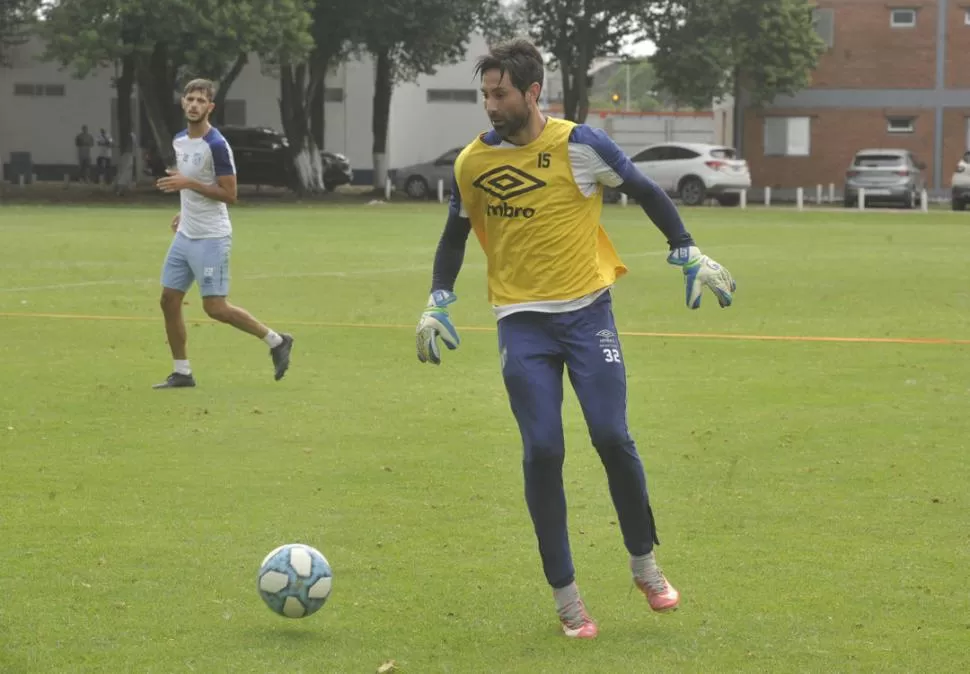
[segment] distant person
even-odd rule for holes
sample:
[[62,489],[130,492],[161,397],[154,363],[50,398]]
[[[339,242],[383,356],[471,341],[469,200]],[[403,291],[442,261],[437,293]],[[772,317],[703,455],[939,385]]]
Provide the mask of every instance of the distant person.
[[103,177],[103,182],[108,183],[112,158],[113,140],[103,127],[99,133],[97,141],[98,150],[97,165],[99,183]]
[[80,132],[75,138],[75,144],[77,152],[79,171],[79,180],[86,183],[90,181],[92,165],[91,162],[91,154],[95,141],[94,137],[89,133],[87,125],[83,125]]

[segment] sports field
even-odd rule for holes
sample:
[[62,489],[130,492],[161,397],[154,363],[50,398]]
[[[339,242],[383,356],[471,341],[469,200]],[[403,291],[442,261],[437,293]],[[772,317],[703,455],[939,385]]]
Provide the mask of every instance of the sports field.
[[[393,659],[398,671],[418,673],[727,672],[964,672],[970,670],[970,301],[970,219],[955,213],[855,213],[685,208],[686,222],[702,249],[731,270],[739,284],[735,307],[721,311],[710,294],[695,313],[685,309],[681,273],[664,262],[665,241],[638,208],[606,207],[603,220],[630,270],[614,293],[630,382],[629,419],[646,466],[661,539],[658,560],[684,598],[675,614],[654,615],[632,586],[604,475],[570,391],[565,405],[567,493],[578,583],[601,632],[593,642],[573,642],[562,635],[544,582],[522,493],[519,438],[501,382],[494,324],[485,296],[483,256],[472,239],[452,314],[464,341],[438,368],[416,362],[413,328],[428,296],[432,257],[444,220],[444,206],[247,206],[235,208],[232,299],[295,340],[291,371],[276,383],[267,349],[260,341],[205,319],[195,288],[187,295],[190,355],[198,388],[152,391],[172,368],[157,300],[172,208],[7,206],[0,208],[0,667],[2,674],[69,672],[369,673]],[[274,615],[256,594],[256,571],[265,553],[287,541],[319,547],[334,567],[334,592],[321,612],[298,622]]]

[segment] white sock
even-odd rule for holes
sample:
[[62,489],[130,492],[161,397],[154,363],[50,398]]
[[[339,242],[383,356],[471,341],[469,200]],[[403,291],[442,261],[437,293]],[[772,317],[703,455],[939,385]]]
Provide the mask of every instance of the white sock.
[[174,371],[177,373],[187,375],[191,374],[191,369],[189,360],[174,360]]
[[283,341],[282,337],[277,333],[270,329],[266,335],[264,336],[263,340],[270,348],[274,348],[282,343]]

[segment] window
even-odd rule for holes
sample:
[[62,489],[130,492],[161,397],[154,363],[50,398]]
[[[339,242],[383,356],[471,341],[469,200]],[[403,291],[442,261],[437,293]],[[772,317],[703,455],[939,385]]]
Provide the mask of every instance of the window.
[[65,85],[59,84],[14,83],[14,96],[48,96],[61,97],[65,96]]
[[913,133],[914,129],[914,118],[910,117],[890,117],[888,120],[887,132],[892,133]]
[[767,117],[764,121],[764,155],[769,156],[808,156],[810,152],[810,117]]
[[473,89],[427,89],[427,102],[431,103],[440,102],[473,103],[478,103],[478,92]]
[[344,101],[344,89],[335,87],[325,87],[323,94],[323,98],[324,102],[331,102],[340,103]]
[[857,154],[852,165],[865,168],[891,167],[900,166],[906,162],[906,157],[901,155],[893,154]]
[[634,156],[631,161],[637,162],[660,161],[670,159],[670,148],[666,146],[655,147],[647,148]]
[[964,21],[965,25],[970,25],[970,9],[966,9],[965,12],[964,17]]
[[813,11],[813,27],[818,35],[830,49],[834,44],[834,10],[830,8],[815,8]]
[[970,116],[965,119],[965,126],[966,130],[965,135],[965,148],[970,152]]
[[673,160],[683,160],[692,159],[698,157],[699,153],[686,148],[676,146],[672,146],[668,150],[666,159]]
[[436,165],[453,165],[463,148],[455,148],[438,157],[435,162]]
[[890,20],[891,27],[896,28],[906,28],[915,27],[916,23],[916,9],[891,9]]

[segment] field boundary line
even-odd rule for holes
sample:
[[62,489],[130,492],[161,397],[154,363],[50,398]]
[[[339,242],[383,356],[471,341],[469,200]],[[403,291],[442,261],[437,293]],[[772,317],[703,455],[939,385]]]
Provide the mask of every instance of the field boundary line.
[[[666,338],[675,339],[705,339],[735,341],[765,341],[874,344],[935,345],[959,346],[970,345],[970,339],[919,337],[855,337],[776,335],[756,335],[721,333],[663,332],[647,331],[622,331],[618,333],[624,337]],[[0,317],[11,318],[57,319],[66,320],[154,322],[161,322],[161,317],[105,315],[35,312],[0,312]],[[383,323],[350,323],[319,321],[274,321],[274,323],[298,326],[346,329],[414,329],[416,325]],[[459,331],[474,332],[495,332],[497,327],[463,326]],[[218,323],[211,318],[187,319],[190,323]]]

